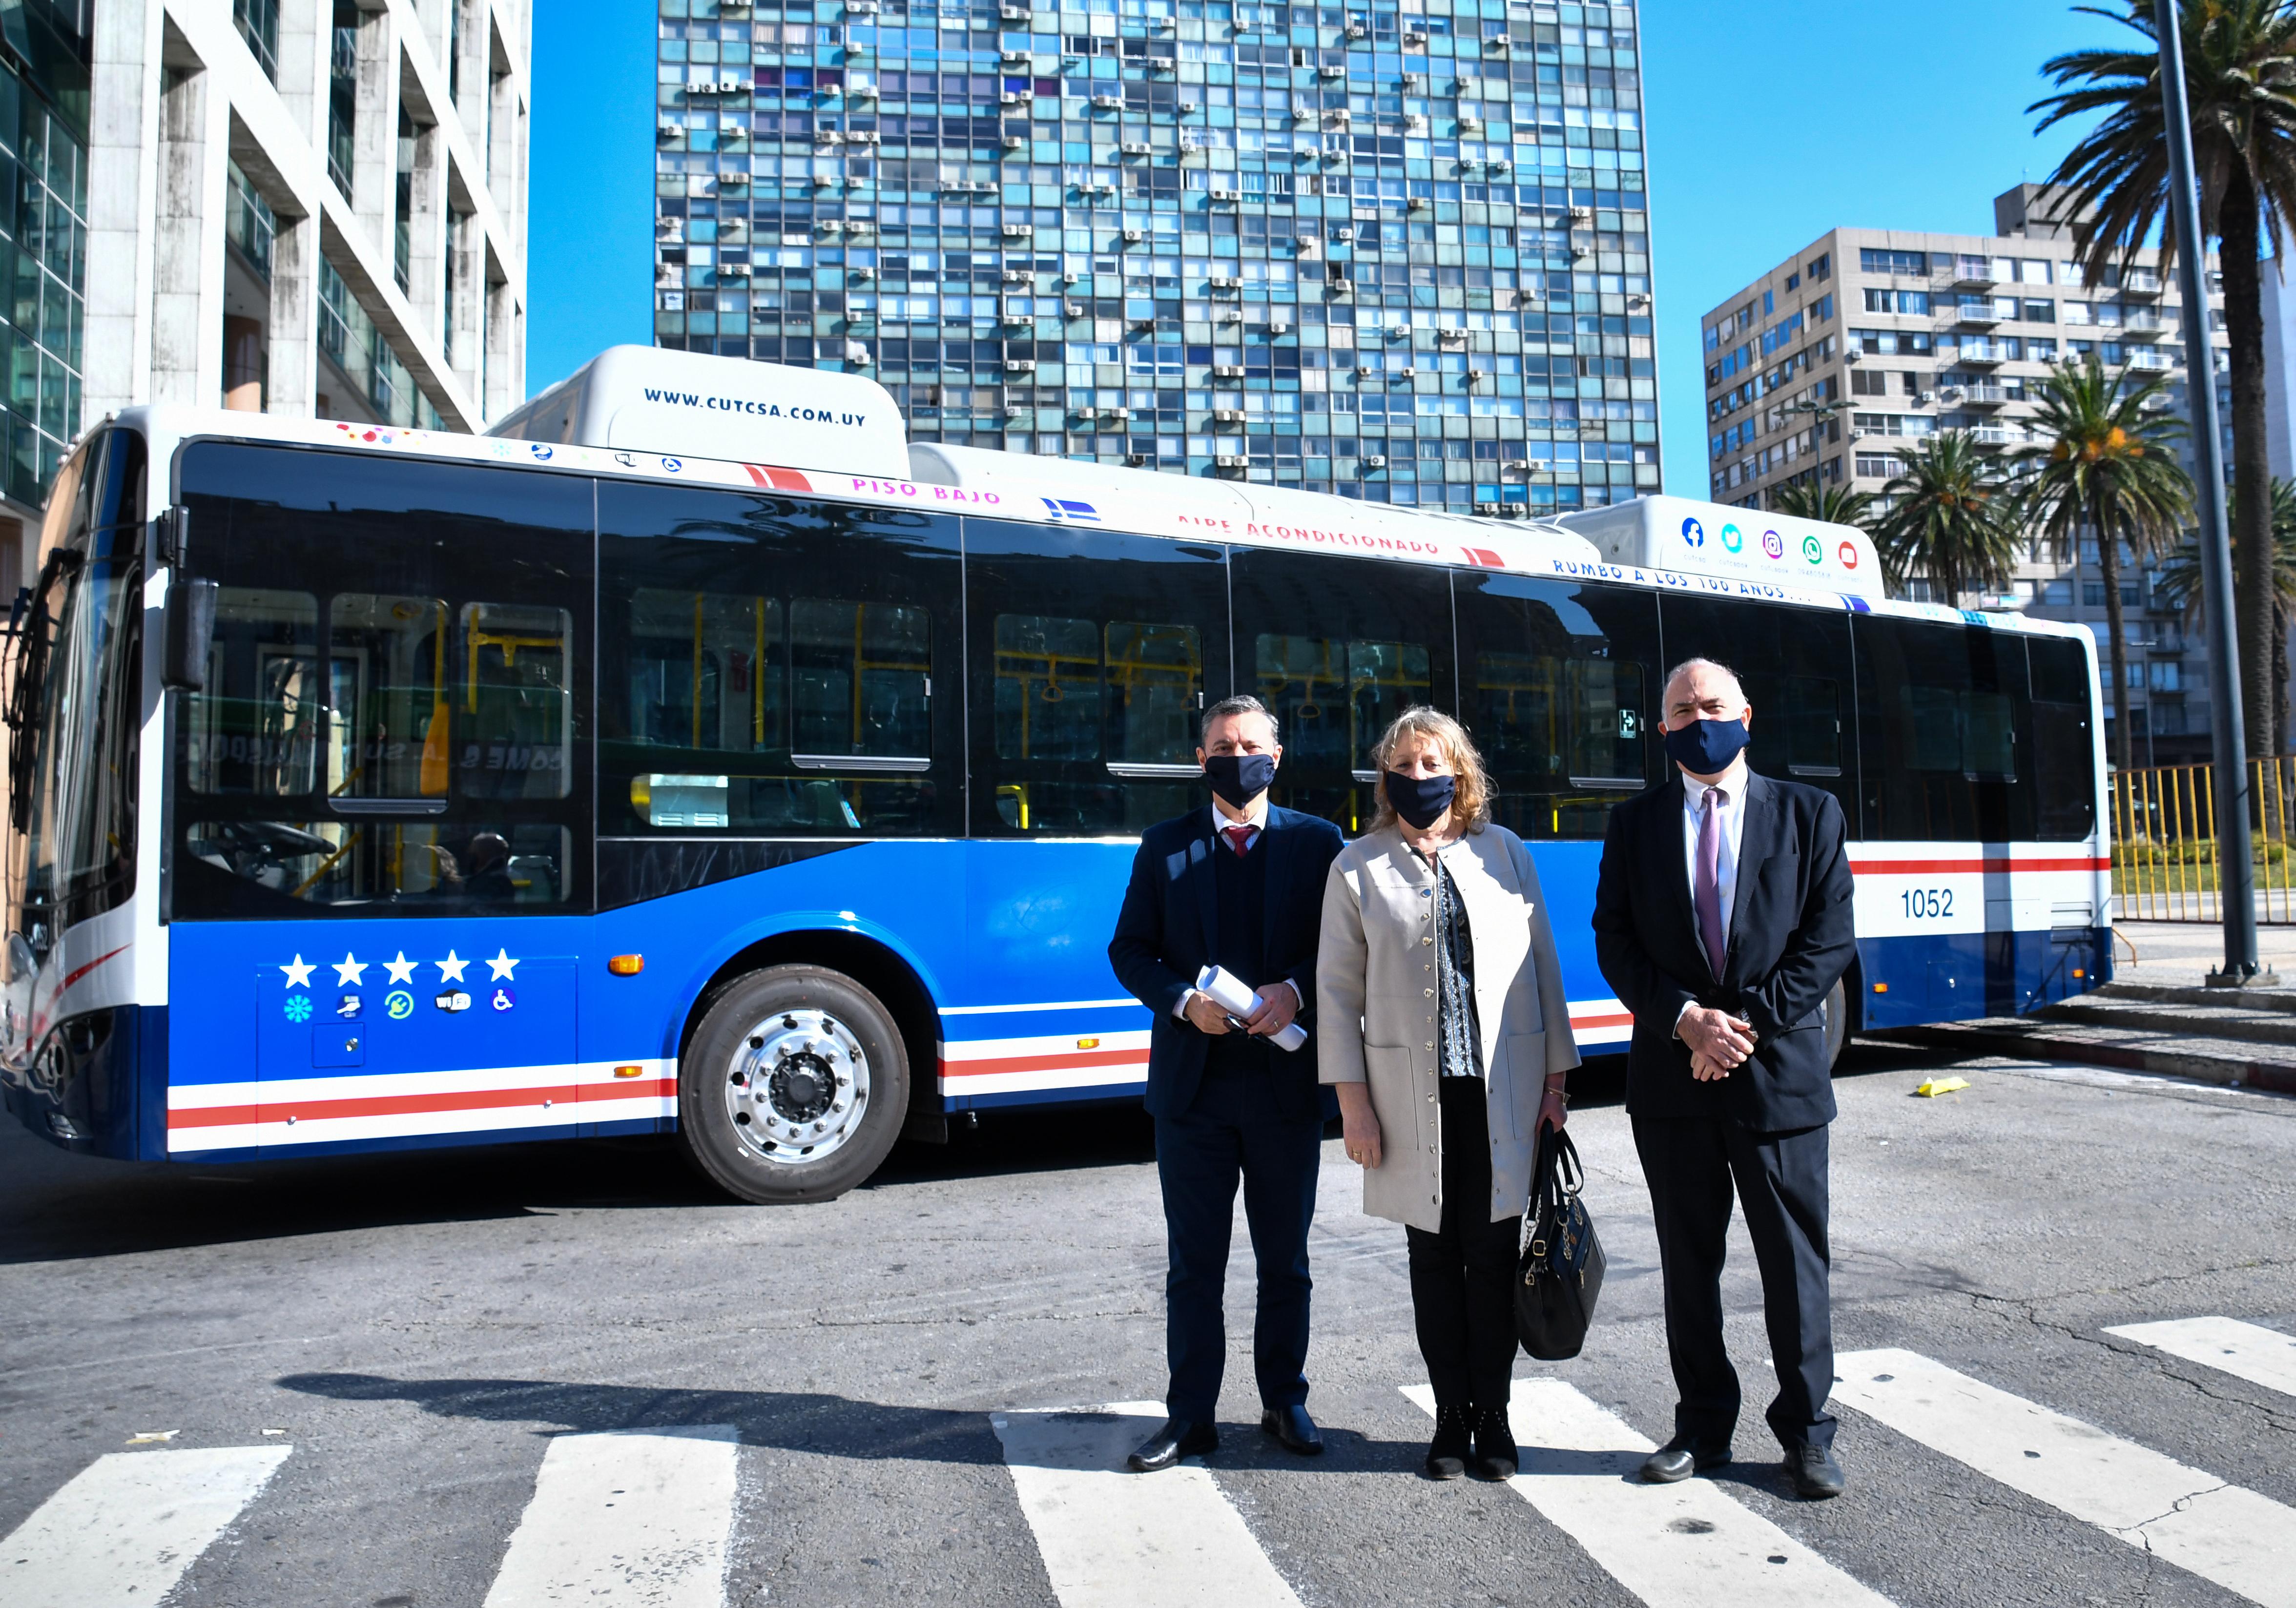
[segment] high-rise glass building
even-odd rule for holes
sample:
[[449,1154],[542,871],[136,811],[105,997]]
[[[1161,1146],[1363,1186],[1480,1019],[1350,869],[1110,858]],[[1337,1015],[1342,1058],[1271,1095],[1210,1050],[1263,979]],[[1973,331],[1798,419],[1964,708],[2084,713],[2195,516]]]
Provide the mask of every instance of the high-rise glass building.
[[1657,405],[1636,21],[1632,7],[1473,0],[1390,0],[1364,7],[1175,0],[659,0],[656,340],[680,349],[873,373],[901,403],[914,437],[1292,485],[1397,503],[1553,510],[1619,500],[1659,488]]

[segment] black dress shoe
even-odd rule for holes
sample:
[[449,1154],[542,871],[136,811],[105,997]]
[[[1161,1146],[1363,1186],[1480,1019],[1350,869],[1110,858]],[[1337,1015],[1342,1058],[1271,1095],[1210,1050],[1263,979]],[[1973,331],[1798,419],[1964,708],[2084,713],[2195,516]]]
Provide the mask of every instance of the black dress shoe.
[[1441,1406],[1437,1408],[1435,1432],[1423,1464],[1423,1472],[1428,1479],[1438,1481],[1455,1481],[1464,1476],[1472,1450],[1472,1412],[1465,1406]]
[[1172,1417],[1129,1455],[1127,1465],[1136,1473],[1157,1472],[1175,1465],[1186,1456],[1207,1456],[1217,1449],[1219,1440],[1215,1424]]
[[1797,1496],[1808,1500],[1824,1500],[1842,1494],[1846,1486],[1846,1476],[1828,1448],[1805,1445],[1788,1449],[1784,1460],[1784,1469]]
[[1702,1448],[1677,1438],[1649,1456],[1641,1465],[1640,1477],[1645,1482],[1671,1484],[1731,1462],[1729,1448]]
[[1519,1469],[1519,1453],[1505,1408],[1484,1408],[1474,1414],[1473,1443],[1474,1457],[1469,1470],[1479,1481],[1503,1481],[1513,1478]]
[[1261,1425],[1264,1432],[1274,1438],[1287,1450],[1300,1456],[1319,1456],[1324,1448],[1320,1432],[1303,1406],[1295,1404],[1287,1407],[1268,1408],[1264,1411]]

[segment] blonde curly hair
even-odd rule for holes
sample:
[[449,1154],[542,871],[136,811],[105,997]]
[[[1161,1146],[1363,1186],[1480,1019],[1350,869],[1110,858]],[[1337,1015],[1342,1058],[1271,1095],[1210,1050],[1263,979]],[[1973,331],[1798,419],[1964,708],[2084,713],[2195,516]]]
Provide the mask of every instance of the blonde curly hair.
[[1451,816],[1469,833],[1478,833],[1488,823],[1490,791],[1481,756],[1464,727],[1456,718],[1430,706],[1414,706],[1398,716],[1374,746],[1371,756],[1381,780],[1376,784],[1376,809],[1372,830],[1377,830],[1393,824],[1398,818],[1385,791],[1384,777],[1396,754],[1406,739],[1416,738],[1433,742],[1442,750],[1456,777]]

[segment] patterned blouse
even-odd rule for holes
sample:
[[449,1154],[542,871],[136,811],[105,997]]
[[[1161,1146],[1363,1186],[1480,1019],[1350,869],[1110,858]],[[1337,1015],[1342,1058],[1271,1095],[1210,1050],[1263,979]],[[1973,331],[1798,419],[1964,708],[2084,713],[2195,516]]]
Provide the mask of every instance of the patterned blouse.
[[1482,1077],[1477,1017],[1472,991],[1472,944],[1466,908],[1439,854],[1432,856],[1420,856],[1433,872],[1438,982],[1438,1034],[1440,1075],[1446,1077]]

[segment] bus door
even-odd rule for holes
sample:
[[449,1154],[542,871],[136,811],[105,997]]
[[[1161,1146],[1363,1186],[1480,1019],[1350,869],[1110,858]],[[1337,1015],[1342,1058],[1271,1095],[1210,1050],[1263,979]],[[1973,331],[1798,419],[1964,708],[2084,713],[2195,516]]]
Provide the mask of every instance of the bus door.
[[1254,693],[1277,715],[1284,753],[1272,794],[1275,803],[1333,820],[1349,837],[1366,830],[1377,812],[1373,746],[1396,716],[1413,705],[1430,704],[1455,715],[1459,712],[1454,660],[1450,577],[1443,569],[1388,561],[1240,548],[1232,550],[1234,641],[1238,691]]
[[[591,907],[587,723],[594,540],[590,482],[570,477],[385,456],[207,442],[186,447],[179,473],[191,529],[187,573],[220,587],[204,690],[182,695],[173,713],[171,919],[173,1082],[243,1079],[245,1022],[256,1023],[253,1062],[269,1092],[243,1136],[266,1146],[510,1126],[551,1128],[570,1123],[578,923],[548,921]],[[377,1078],[414,1079],[384,1113],[328,1094],[330,1085],[371,1092]],[[418,1112],[405,1102],[447,1095],[465,1103]],[[175,1135],[173,1149],[219,1136]]]
[[[1138,835],[1147,827],[1209,802],[1195,756],[1201,710],[1230,691],[1226,555],[1219,545],[1181,543],[1069,525],[1029,525],[969,517],[965,523],[972,838],[971,894],[972,974],[983,994],[1046,1002],[1107,1000],[1120,995],[1104,959]],[[1050,1070],[1048,1087],[1085,1073]]]

